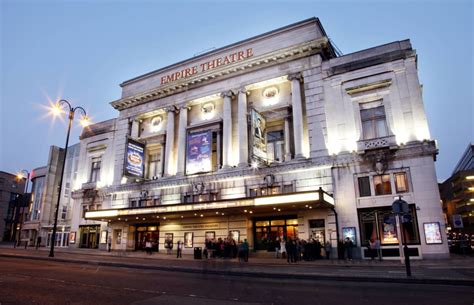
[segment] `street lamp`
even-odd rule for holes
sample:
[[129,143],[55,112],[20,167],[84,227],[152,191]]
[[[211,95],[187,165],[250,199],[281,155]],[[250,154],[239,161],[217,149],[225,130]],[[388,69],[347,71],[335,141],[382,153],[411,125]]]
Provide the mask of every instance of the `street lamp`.
[[[26,170],[23,169],[17,173],[17,179],[21,181],[22,179],[26,179],[26,182],[24,192],[22,199],[27,198],[28,186],[28,185],[30,178],[30,171]],[[16,248],[18,240],[17,236],[21,236],[21,229],[23,220],[22,219],[18,219],[20,223],[19,229],[18,231],[20,232],[15,232],[14,239],[14,248]],[[20,214],[19,209],[23,209],[23,204],[21,204],[21,206],[16,208],[15,211],[15,215],[13,215],[13,216],[15,220],[20,217],[17,217],[17,213]],[[16,222],[12,221],[13,225],[14,224]]]
[[89,124],[89,120],[87,116],[86,111],[80,106],[76,107],[72,107],[70,103],[66,100],[62,99],[51,108],[51,113],[56,116],[61,115],[64,111],[64,110],[68,111],[68,120],[69,118],[68,127],[65,147],[64,154],[64,161],[62,165],[59,187],[58,196],[55,213],[53,230],[51,238],[51,247],[49,257],[54,257],[54,248],[56,236],[58,215],[59,208],[60,202],[63,179],[64,172],[67,154],[70,132],[75,113],[78,109],[82,114],[82,117],[80,123],[85,127]]
[[409,208],[408,203],[404,200],[402,200],[402,196],[398,196],[400,197],[394,201],[392,205],[392,212],[398,217],[401,228],[402,241],[403,245],[403,250],[405,261],[406,272],[407,276],[411,276],[411,268],[410,264],[409,253],[406,239],[405,224],[405,216],[409,216]]

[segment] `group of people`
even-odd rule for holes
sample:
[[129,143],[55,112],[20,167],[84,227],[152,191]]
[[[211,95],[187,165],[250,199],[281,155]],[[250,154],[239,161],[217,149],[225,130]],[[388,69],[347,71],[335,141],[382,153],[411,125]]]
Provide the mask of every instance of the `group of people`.
[[277,258],[281,257],[284,258],[286,257],[288,263],[294,263],[301,260],[310,261],[323,258],[323,254],[329,260],[332,249],[331,243],[328,241],[323,245],[320,241],[316,239],[302,240],[298,238],[293,239],[289,238],[288,240],[277,238],[274,242],[275,256]]
[[246,238],[243,242],[237,242],[231,237],[214,239],[206,239],[205,243],[205,247],[203,253],[205,258],[239,258],[239,261],[243,261],[247,262],[249,255],[249,245]]

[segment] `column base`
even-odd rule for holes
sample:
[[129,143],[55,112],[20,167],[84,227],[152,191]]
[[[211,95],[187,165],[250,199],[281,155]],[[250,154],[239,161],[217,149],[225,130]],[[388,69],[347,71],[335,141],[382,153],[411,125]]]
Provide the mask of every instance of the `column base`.
[[238,166],[240,168],[244,168],[249,167],[249,164],[247,163],[239,163]]

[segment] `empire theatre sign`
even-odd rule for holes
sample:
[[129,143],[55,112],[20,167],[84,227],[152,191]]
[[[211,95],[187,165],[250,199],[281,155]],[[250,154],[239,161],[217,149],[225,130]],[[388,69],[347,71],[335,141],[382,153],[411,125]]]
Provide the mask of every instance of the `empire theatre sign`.
[[211,60],[195,65],[191,67],[187,67],[181,70],[162,76],[160,80],[161,85],[167,84],[181,79],[185,79],[192,76],[215,69],[219,67],[228,65],[242,61],[249,58],[253,56],[253,48],[249,48],[243,51],[238,51],[226,55],[221,57],[215,58]]

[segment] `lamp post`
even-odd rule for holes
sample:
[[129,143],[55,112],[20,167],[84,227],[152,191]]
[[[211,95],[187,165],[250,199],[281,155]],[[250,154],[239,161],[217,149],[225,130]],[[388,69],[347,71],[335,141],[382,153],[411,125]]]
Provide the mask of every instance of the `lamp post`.
[[64,153],[64,161],[62,165],[59,185],[58,196],[54,218],[54,223],[53,230],[51,238],[51,246],[50,250],[49,257],[54,257],[54,249],[56,237],[57,225],[59,207],[60,203],[63,178],[67,154],[70,132],[76,110],[82,112],[82,116],[81,123],[84,127],[88,125],[88,120],[86,112],[83,107],[72,107],[70,103],[66,100],[62,99],[57,102],[51,110],[54,115],[61,115],[64,111],[64,107],[68,114],[68,126],[65,146]]
[[409,253],[406,239],[405,226],[405,222],[403,218],[403,216],[408,215],[409,213],[409,207],[407,202],[401,199],[400,195],[399,198],[393,202],[392,207],[392,212],[397,215],[401,227],[401,231],[403,246],[403,250],[405,261],[406,272],[407,276],[411,276],[411,268],[410,264]]
[[[28,186],[28,185],[30,178],[30,171],[26,170],[23,169],[17,173],[17,179],[21,180],[22,179],[26,179],[25,187],[24,192],[22,199],[27,198]],[[18,214],[22,215],[21,214],[19,210],[21,208],[22,210],[23,206],[19,207],[17,208],[19,209],[15,209],[15,215],[13,216],[16,221],[17,217],[20,223],[19,230],[19,232],[15,232],[14,239],[14,248],[16,248],[18,240],[17,236],[21,236],[22,219],[21,219],[16,215]],[[16,222],[12,221],[13,225]]]

